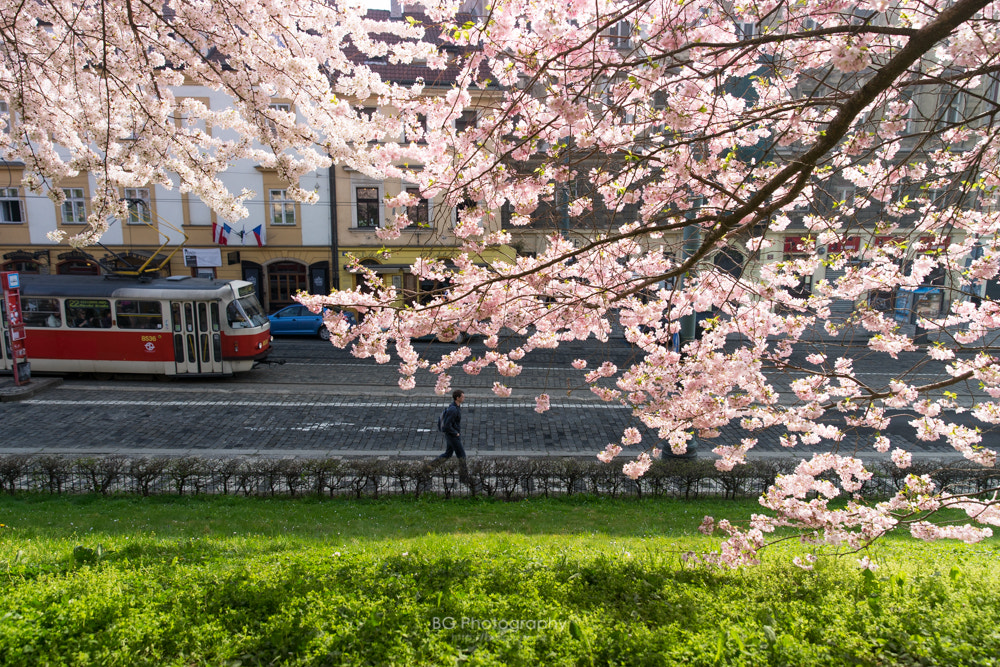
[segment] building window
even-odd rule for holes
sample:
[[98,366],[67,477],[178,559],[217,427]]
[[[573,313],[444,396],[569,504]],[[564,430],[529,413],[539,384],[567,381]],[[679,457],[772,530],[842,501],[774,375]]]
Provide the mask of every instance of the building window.
[[852,11],[852,15],[850,21],[851,25],[866,25],[870,23],[876,15],[876,11],[872,9],[864,9],[856,6]]
[[980,192],[976,208],[978,210],[990,213],[1000,211],[1000,192]]
[[65,199],[61,207],[62,220],[63,224],[85,224],[87,215],[85,194],[83,188],[63,188]]
[[852,185],[845,185],[834,188],[833,195],[834,202],[833,200],[834,207],[839,209],[845,207],[853,207],[855,202],[856,188]]
[[743,41],[752,39],[758,36],[758,24],[755,22],[738,22],[736,25],[736,36],[739,41]]
[[38,261],[27,259],[29,260],[14,260],[5,262],[0,265],[0,271],[12,271],[24,274],[31,274],[36,275],[41,273],[41,265]]
[[456,205],[454,209],[455,213],[453,222],[453,226],[457,226],[461,219],[463,211],[474,208],[477,204],[472,199],[465,198],[463,201]]
[[366,228],[374,228],[379,227],[379,216],[380,204],[378,187],[356,187],[356,205],[357,227]]
[[406,187],[407,194],[417,197],[419,201],[415,204],[407,207],[407,216],[410,222],[410,226],[424,227],[425,228],[429,226],[429,201],[421,196],[420,189],[416,187]]
[[95,262],[85,259],[70,259],[59,263],[56,267],[56,273],[60,275],[100,275],[100,271],[99,267]]
[[[269,109],[275,112],[280,112],[277,114],[272,114],[276,116],[282,113],[291,113],[291,105],[287,103],[273,103],[269,105]],[[275,120],[271,118],[267,118],[266,123],[273,137],[277,135],[277,124]]]
[[0,101],[0,122],[3,126],[2,131],[6,134],[10,134],[11,130],[11,118],[7,101]]
[[403,119],[404,141],[409,142],[422,143],[426,142],[427,124],[427,117],[423,114],[406,114]]
[[287,197],[287,190],[283,189],[269,189],[269,195],[271,214],[271,225],[295,225],[295,202]]
[[455,121],[455,125],[456,133],[463,133],[477,125],[477,110],[465,110]]
[[993,73],[988,75],[986,91],[986,99],[995,104],[1000,102],[1000,75]]
[[911,105],[908,111],[906,119],[906,126],[905,130],[907,134],[914,134],[921,131],[923,118],[918,104],[917,99],[910,99]]
[[947,126],[957,125],[963,122],[965,118],[966,96],[963,91],[943,90],[939,93],[938,100],[938,107],[941,121]]
[[125,196],[128,207],[128,224],[150,224],[152,217],[150,191],[148,188],[125,188]]
[[24,222],[21,202],[19,188],[0,188],[0,223],[17,224]]
[[385,131],[380,129],[375,130],[375,120],[378,115],[378,111],[377,107],[362,107],[361,111],[359,115],[361,119],[370,122],[368,144],[375,144],[385,139]]
[[607,35],[612,45],[621,48],[626,48],[631,46],[630,39],[632,35],[632,27],[630,22],[626,20],[622,20],[609,27]]

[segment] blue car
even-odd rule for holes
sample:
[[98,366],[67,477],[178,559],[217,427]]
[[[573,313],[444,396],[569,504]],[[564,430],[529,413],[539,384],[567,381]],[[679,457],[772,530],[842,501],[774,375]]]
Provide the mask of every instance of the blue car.
[[[329,340],[330,332],[323,324],[323,315],[313,313],[304,306],[296,304],[286,307],[268,316],[271,328],[271,333],[275,335],[298,335],[317,336],[323,340]],[[353,314],[345,312],[343,316],[347,318],[350,323],[354,324]]]

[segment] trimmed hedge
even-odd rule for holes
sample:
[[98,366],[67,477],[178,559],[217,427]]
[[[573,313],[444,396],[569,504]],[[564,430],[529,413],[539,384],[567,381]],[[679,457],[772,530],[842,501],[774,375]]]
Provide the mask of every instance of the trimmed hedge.
[[[118,455],[94,457],[68,457],[52,455],[9,455],[0,457],[0,492],[16,492],[122,494],[236,494],[250,496],[347,496],[372,499],[387,494],[436,494],[447,497],[479,494],[506,499],[534,496],[574,495],[694,498],[701,496],[739,498],[760,496],[779,475],[791,473],[798,461],[790,459],[752,461],[727,472],[716,469],[712,460],[669,458],[656,461],[644,477],[634,481],[622,474],[620,465],[607,465],[590,458],[550,457],[543,458],[479,457],[467,460],[472,486],[460,482],[458,465],[454,459],[428,473],[424,471],[425,460],[373,458],[274,459],[270,458],[128,457]],[[885,497],[897,492],[908,474],[929,475],[940,485],[954,492],[976,493],[1000,485],[1000,469],[986,469],[964,461],[920,461],[903,471],[887,460],[874,464],[874,475],[860,492],[867,497]]]

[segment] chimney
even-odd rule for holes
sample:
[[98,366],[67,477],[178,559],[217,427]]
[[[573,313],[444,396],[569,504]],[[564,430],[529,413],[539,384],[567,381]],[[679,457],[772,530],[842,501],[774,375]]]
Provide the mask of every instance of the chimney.
[[390,16],[394,18],[402,18],[402,14],[404,8],[401,0],[391,0],[390,7]]

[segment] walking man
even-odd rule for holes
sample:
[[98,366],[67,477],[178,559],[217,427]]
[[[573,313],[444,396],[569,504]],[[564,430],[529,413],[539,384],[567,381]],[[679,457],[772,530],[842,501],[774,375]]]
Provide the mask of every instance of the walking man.
[[440,430],[444,433],[446,442],[446,451],[425,467],[426,472],[441,465],[453,455],[457,456],[460,470],[460,479],[463,483],[471,485],[471,481],[466,462],[466,454],[461,441],[461,406],[464,400],[464,392],[457,389],[452,392],[453,403],[446,408],[440,419]]

